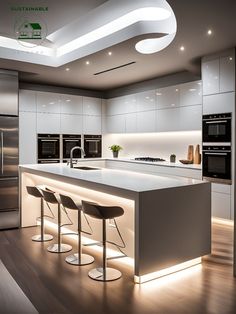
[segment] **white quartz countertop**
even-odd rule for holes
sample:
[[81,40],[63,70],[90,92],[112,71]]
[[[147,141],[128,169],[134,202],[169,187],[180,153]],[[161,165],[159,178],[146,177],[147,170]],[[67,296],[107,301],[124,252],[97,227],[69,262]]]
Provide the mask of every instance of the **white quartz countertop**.
[[[23,171],[36,173],[43,176],[45,173],[49,178],[51,174],[55,179],[55,176],[69,178],[75,180],[81,181],[86,182],[90,182],[107,186],[109,186],[125,190],[136,192],[142,192],[155,190],[164,189],[187,186],[198,184],[204,184],[204,182],[199,180],[187,178],[173,177],[169,177],[146,174],[133,172],[125,170],[120,170],[104,168],[99,168],[99,170],[86,170],[72,169],[65,164],[36,164],[32,165],[24,165],[20,166],[20,170]],[[77,164],[83,167],[83,162]],[[93,167],[92,162],[91,163],[91,167]]]

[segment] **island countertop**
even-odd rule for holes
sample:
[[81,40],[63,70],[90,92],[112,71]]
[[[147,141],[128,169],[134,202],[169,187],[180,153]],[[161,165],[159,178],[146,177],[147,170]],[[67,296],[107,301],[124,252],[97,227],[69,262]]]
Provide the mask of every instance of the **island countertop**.
[[[20,166],[20,170],[24,171],[41,174],[46,174],[59,177],[64,177],[70,179],[87,182],[90,182],[134,192],[144,192],[162,189],[181,187],[199,184],[204,184],[204,182],[199,180],[187,178],[174,177],[169,177],[133,172],[127,170],[123,170],[111,169],[101,167],[97,170],[87,170],[71,169],[68,165],[60,163],[61,164],[44,164],[24,165]],[[78,165],[83,167],[83,162],[79,162]],[[93,167],[93,162],[92,160],[90,166]],[[97,168],[95,164],[94,167]]]

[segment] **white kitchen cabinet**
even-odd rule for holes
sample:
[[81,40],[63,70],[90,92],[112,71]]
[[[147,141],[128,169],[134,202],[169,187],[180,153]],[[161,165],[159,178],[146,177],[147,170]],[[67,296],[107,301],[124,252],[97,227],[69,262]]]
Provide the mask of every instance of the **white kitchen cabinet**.
[[37,133],[56,134],[60,134],[60,114],[44,113],[37,113]]
[[102,121],[102,117],[100,116],[83,115],[83,134],[94,135],[101,134],[102,132],[102,124],[101,126]]
[[75,115],[65,114],[61,114],[60,117],[60,133],[63,134],[81,134],[83,130],[83,120],[82,115]]
[[180,106],[187,106],[198,105],[202,104],[202,82],[200,81],[193,81],[195,82],[191,82],[183,84],[182,83],[179,87],[180,93]]
[[102,113],[102,100],[97,98],[87,97],[83,97],[83,114],[86,115],[101,115]]
[[127,113],[125,119],[126,119],[125,122],[125,129],[126,133],[136,133],[137,131],[137,113],[133,112],[135,113]]
[[180,108],[173,108],[171,109],[162,109],[157,111],[157,117],[156,126],[156,130],[159,132],[178,131],[181,129],[180,120]]
[[148,91],[140,93],[137,94],[137,110],[138,112],[154,110],[156,109],[155,90],[151,90],[149,91]]
[[155,132],[156,130],[156,110],[153,110],[151,111],[138,112],[137,115],[137,132],[140,133],[151,132]]
[[107,115],[113,116],[114,115],[124,114],[125,112],[125,97],[123,96],[121,97],[120,97],[109,99],[107,101]]
[[214,217],[226,219],[231,219],[231,198],[229,194],[220,193],[216,192],[212,192],[211,194],[212,198],[212,216]]
[[178,107],[179,106],[180,94],[180,87],[178,86],[171,86],[169,87],[161,88],[156,90],[156,97],[157,109],[162,109]]
[[233,54],[228,56],[222,57],[220,59],[220,93],[227,92],[235,91],[235,59]]
[[63,114],[78,114],[82,115],[83,113],[83,107],[82,96],[72,95],[62,95],[60,96],[61,104],[61,111],[59,111]]
[[217,59],[206,61],[203,62],[202,67],[202,71],[203,91],[203,95],[207,95],[219,93],[220,87],[219,89],[220,83],[220,78],[219,80],[220,72],[220,61],[218,57]]
[[182,131],[197,130],[201,130],[202,128],[202,106],[200,105],[195,105],[197,106],[180,107],[180,119],[179,124],[180,122],[180,129],[178,129]]
[[37,146],[36,117],[36,113],[34,112],[20,112],[19,115],[19,163],[22,164],[33,164],[37,163]]
[[29,112],[36,112],[36,92],[34,91],[24,90],[20,90],[19,93],[19,111],[22,112],[22,111]]
[[235,102],[235,93],[233,92],[228,92],[230,93],[225,93],[213,95],[204,96],[203,99],[203,113],[204,115],[209,114],[214,114],[225,113],[234,112]]
[[60,113],[60,105],[61,103],[60,94],[56,93],[42,92],[37,92],[36,95],[37,108],[37,112],[42,113]]
[[115,115],[113,116],[107,116],[107,130],[105,130],[109,133],[125,133],[125,115]]

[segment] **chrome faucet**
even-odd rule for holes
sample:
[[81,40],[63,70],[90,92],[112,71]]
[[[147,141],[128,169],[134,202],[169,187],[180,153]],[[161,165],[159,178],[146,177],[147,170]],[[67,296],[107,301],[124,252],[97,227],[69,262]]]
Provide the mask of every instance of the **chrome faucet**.
[[81,158],[85,158],[83,157],[86,156],[85,152],[83,148],[78,146],[76,146],[72,148],[70,152],[70,168],[73,168],[73,152],[78,149],[81,151]]

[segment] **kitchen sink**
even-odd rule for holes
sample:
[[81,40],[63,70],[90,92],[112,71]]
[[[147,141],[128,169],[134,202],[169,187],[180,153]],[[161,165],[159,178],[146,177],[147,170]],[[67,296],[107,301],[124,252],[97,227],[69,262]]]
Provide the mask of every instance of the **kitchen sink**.
[[99,168],[90,167],[84,166],[75,166],[72,168],[80,170],[102,170]]

